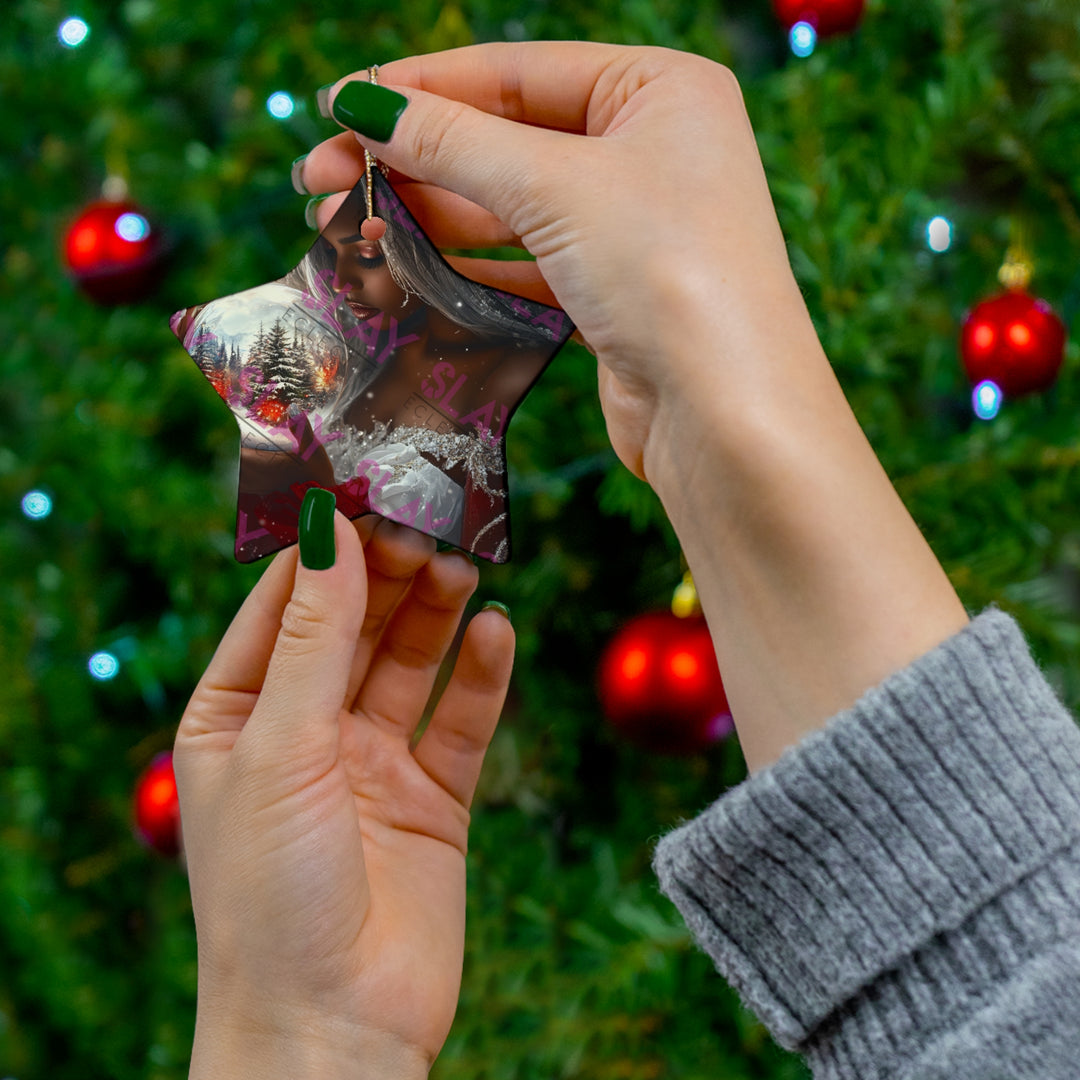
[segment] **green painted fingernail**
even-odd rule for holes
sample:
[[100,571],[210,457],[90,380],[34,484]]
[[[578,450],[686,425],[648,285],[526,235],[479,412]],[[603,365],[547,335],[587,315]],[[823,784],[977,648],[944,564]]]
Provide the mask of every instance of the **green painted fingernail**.
[[437,540],[436,552],[441,553],[448,553],[458,555],[477,566],[477,558],[470,552],[458,546],[446,541]]
[[310,488],[306,492],[299,516],[299,545],[301,562],[308,569],[321,570],[333,567],[336,557],[334,528],[334,518],[336,499],[332,491],[320,488]]
[[303,178],[303,169],[307,154],[304,154],[294,160],[291,167],[291,182],[294,189],[298,194],[305,195],[311,194],[304,185]]
[[511,621],[510,610],[505,604],[495,601],[486,601],[482,607],[482,611],[492,610],[496,610],[501,614],[509,621]]
[[310,229],[318,230],[318,222],[316,216],[316,208],[320,202],[327,198],[328,194],[321,194],[310,199],[306,205],[304,214],[305,222]]
[[396,91],[365,81],[350,81],[343,86],[334,100],[332,108],[333,118],[343,125],[378,142],[387,142],[391,137],[398,121],[408,103],[408,99]]
[[329,93],[335,83],[331,83],[318,88],[316,92],[316,103],[320,115],[327,119],[332,119],[329,103]]

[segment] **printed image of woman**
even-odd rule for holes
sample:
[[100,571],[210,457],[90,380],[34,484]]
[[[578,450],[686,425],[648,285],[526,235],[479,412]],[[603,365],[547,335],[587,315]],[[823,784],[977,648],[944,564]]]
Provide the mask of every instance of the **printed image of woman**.
[[328,285],[358,323],[353,340],[361,345],[365,373],[337,418],[325,418],[325,430],[339,437],[325,443],[339,482],[361,475],[370,477],[372,508],[393,517],[419,498],[423,530],[471,550],[497,556],[505,538],[506,483],[502,441],[509,415],[572,329],[561,313],[513,298],[472,282],[449,267],[380,177],[375,192],[375,211],[388,225],[381,241],[366,241],[358,232],[366,209],[360,187],[351,193],[300,266],[306,293],[325,296]]
[[[240,506],[247,516],[273,535],[248,553],[255,558],[294,540],[296,518],[304,490],[314,482],[337,491],[341,508],[353,517],[370,509],[498,562],[508,558],[504,434],[511,413],[573,328],[561,312],[481,286],[454,271],[423,234],[385,181],[377,176],[374,210],[387,223],[383,238],[372,243],[359,234],[367,209],[361,185],[353,190],[298,266],[277,282],[187,311],[174,329],[237,414],[241,427]],[[256,305],[268,303],[280,314],[260,313],[260,334],[281,323],[278,338],[291,334],[292,366],[262,367],[269,388],[256,400],[237,401],[238,364],[226,376],[212,374],[196,354],[204,340],[220,355],[230,319],[247,318],[249,339]],[[222,378],[230,384],[232,397],[221,389]]]

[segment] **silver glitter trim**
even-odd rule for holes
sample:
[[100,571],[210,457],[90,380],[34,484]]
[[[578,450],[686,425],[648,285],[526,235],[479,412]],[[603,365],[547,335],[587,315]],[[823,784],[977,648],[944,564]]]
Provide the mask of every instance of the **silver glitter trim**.
[[[476,534],[471,543],[470,548],[473,552],[477,551],[481,539],[487,531],[505,521],[507,515],[505,511],[493,519]],[[507,561],[508,555],[508,539],[504,536],[493,555],[492,561],[498,563]]]
[[325,441],[324,445],[333,462],[337,481],[344,482],[355,476],[359,464],[373,448],[388,443],[404,443],[433,460],[445,471],[462,464],[474,487],[484,492],[492,502],[507,495],[505,488],[494,486],[504,473],[500,443],[491,444],[467,433],[440,433],[418,426],[393,426],[384,422],[376,422],[368,432],[362,432],[348,425],[342,425],[333,432],[334,437]]
[[493,473],[500,479],[504,470],[499,445],[486,443],[474,436],[463,433],[439,433],[423,427],[393,427],[391,434],[394,441],[402,441],[437,459],[442,467],[448,469],[463,464],[472,483],[492,499],[506,496],[506,489],[493,487],[488,475]]

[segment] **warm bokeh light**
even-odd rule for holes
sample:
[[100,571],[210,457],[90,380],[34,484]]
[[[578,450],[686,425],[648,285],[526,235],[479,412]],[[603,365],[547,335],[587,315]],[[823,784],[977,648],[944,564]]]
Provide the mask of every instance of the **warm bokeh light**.
[[72,259],[90,260],[94,258],[102,244],[100,231],[93,225],[85,224],[73,229],[69,239],[69,254]]
[[700,664],[698,660],[692,653],[685,651],[679,651],[670,655],[668,659],[668,666],[671,673],[675,678],[687,681],[696,677],[700,670]]
[[156,757],[138,779],[134,794],[134,818],[137,835],[148,845],[164,855],[175,856],[180,852],[180,814],[179,801],[171,753],[166,751]]
[[993,327],[985,323],[981,323],[974,327],[972,334],[972,343],[977,349],[984,350],[989,350],[993,346],[996,336],[995,332]]
[[639,679],[644,673],[648,664],[648,657],[643,649],[631,649],[623,656],[620,667],[623,677],[629,680]]
[[1021,349],[1026,348],[1031,344],[1032,338],[1032,334],[1030,328],[1023,323],[1019,322],[1015,322],[1010,324],[1007,330],[1007,337],[1011,345]]

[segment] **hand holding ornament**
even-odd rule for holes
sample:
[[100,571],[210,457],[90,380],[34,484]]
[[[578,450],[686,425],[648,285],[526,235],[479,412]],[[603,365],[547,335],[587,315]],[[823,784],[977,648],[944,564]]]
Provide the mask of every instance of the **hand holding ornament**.
[[[656,489],[681,541],[709,622],[739,737],[751,769],[763,766],[885,677],[960,629],[968,619],[939,564],[890,484],[844,398],[814,329],[792,270],[739,86],[731,71],[700,57],[666,50],[571,42],[481,45],[385,64],[376,89],[362,71],[328,89],[329,113],[352,128],[316,147],[303,163],[302,180],[308,191],[346,191],[363,172],[365,149],[389,166],[396,190],[438,245],[459,248],[521,244],[536,262],[457,261],[468,276],[562,305],[599,361],[599,393],[612,445],[624,463]],[[332,215],[341,195],[320,203],[320,225]]]
[[464,940],[465,856],[471,795],[505,695],[513,653],[513,632],[502,614],[483,612],[470,622],[450,681],[421,739],[411,746],[440,666],[477,580],[477,569],[460,553],[434,554],[435,542],[403,526],[367,517],[353,526],[317,491],[308,497],[299,563],[295,547],[278,555],[239,612],[193,696],[179,728],[173,755],[198,939],[199,1006],[190,1077],[353,1077],[360,1060],[368,1077],[425,1077],[449,1030],[459,991]]

